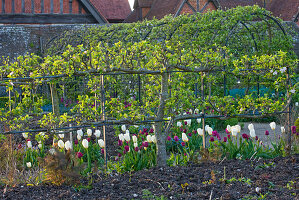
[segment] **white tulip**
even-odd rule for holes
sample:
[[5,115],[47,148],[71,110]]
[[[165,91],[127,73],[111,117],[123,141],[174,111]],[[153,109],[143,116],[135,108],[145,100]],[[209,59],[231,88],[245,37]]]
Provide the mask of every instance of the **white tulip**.
[[[234,125],[231,129],[232,136],[237,136],[238,131],[238,127],[237,129]],[[252,130],[251,128],[250,130]]]
[[212,135],[213,129],[210,127],[208,127],[208,134],[211,135]]
[[27,162],[26,164],[27,168],[31,168],[32,166],[31,162]]
[[178,128],[179,127],[183,126],[182,125],[182,124],[179,120],[177,123]]
[[231,133],[231,126],[229,125],[228,124],[226,128],[229,133]]
[[104,140],[103,139],[99,139],[98,142],[99,146],[102,148],[106,147],[105,146]]
[[250,131],[250,135],[253,139],[254,138],[256,137],[255,130],[256,129],[251,129]]
[[298,107],[299,103],[297,102],[296,101],[295,106]]
[[58,134],[58,135],[60,139],[64,139],[64,134]]
[[136,142],[134,142],[134,146],[135,148],[138,147],[138,143]]
[[41,149],[42,148],[42,144],[38,144],[38,148]]
[[92,135],[92,130],[91,129],[87,129],[87,133],[88,137],[91,137]]
[[152,138],[152,142],[156,144],[157,142],[156,136],[154,135],[152,135],[151,140]]
[[285,131],[285,129],[282,125],[281,129],[281,133],[283,133],[284,135]]
[[197,123],[201,123],[201,118],[197,118]]
[[134,134],[132,137],[133,142],[136,143],[137,142],[137,138]]
[[199,109],[196,108],[194,111],[194,113],[200,114],[199,113]]
[[188,123],[187,124],[189,127],[191,124],[191,119],[188,119],[184,121]]
[[128,142],[130,141],[130,135],[127,131],[127,133],[123,135],[125,140]]
[[239,125],[235,125],[235,126],[237,129],[238,133],[242,132],[241,131],[241,126]]
[[126,127],[127,126],[123,125],[122,124],[121,129],[124,133],[126,131]]
[[22,133],[22,135],[26,140],[28,137],[28,133]]
[[96,130],[94,133],[95,137],[98,138],[100,137],[101,133],[101,131],[100,130]]
[[119,134],[118,138],[119,136],[119,141],[120,139],[123,143],[125,139],[123,134]]
[[82,138],[82,136],[78,134],[77,137],[78,140],[81,140]]
[[269,124],[271,129],[274,130],[275,130],[276,126],[276,123],[274,122],[272,122]]
[[151,143],[152,142],[152,138],[151,135],[147,135],[147,137],[146,137],[148,142]]
[[70,141],[66,141],[68,142],[65,142],[65,149],[67,150],[71,150],[72,148],[71,142]]
[[203,136],[203,129],[199,128],[197,129],[197,133],[201,136]]
[[65,145],[63,141],[61,140],[59,140],[58,143],[58,147],[60,148],[64,148]]
[[189,140],[186,134],[184,133],[182,133],[182,139],[184,142],[188,142]]
[[209,125],[205,125],[205,132],[208,132]]
[[249,130],[254,129],[254,126],[251,122],[248,126],[248,128]]
[[89,144],[87,139],[83,139],[82,143],[83,147],[87,149],[89,145]]
[[134,125],[135,129],[136,128],[140,127],[138,125]]
[[189,113],[192,114],[192,109],[189,109]]
[[32,148],[32,143],[29,139],[29,141],[27,141],[27,146],[28,148]]
[[77,135],[80,135],[82,137],[83,136],[83,132],[81,128],[80,130],[77,130]]
[[127,130],[126,129],[125,134],[130,134],[129,130]]

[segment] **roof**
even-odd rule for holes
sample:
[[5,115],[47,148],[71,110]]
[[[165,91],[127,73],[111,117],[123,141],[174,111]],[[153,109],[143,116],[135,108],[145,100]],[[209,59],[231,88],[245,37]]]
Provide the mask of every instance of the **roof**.
[[218,0],[219,3],[221,7],[221,9],[225,9],[224,10],[232,8],[239,6],[249,6],[258,5],[262,7],[263,7],[263,0]]
[[280,17],[281,18],[286,21],[292,21],[294,16],[298,13],[299,3],[299,1],[297,0],[272,0],[272,1],[267,9],[273,12],[274,16]]
[[150,8],[152,4],[154,1],[155,0],[136,0],[134,3],[134,9],[138,7],[145,8]]
[[99,13],[101,13],[108,21],[113,20],[124,20],[131,12],[130,6],[128,0],[89,0],[91,3]]

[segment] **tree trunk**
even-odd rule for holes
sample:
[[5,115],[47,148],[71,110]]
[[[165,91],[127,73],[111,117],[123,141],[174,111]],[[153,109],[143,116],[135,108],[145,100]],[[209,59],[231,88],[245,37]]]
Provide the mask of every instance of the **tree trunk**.
[[50,84],[51,95],[52,103],[52,107],[53,113],[57,116],[61,115],[60,114],[59,105],[59,101],[57,91],[56,84],[54,83],[52,84]]
[[160,166],[166,166],[167,155],[166,152],[166,145],[165,140],[166,142],[166,136],[163,130],[162,131],[163,125],[163,121],[165,108],[165,104],[168,97],[168,75],[167,73],[163,73],[161,79],[162,77],[161,84],[161,91],[157,116],[156,120],[162,120],[155,123],[155,133],[157,140],[157,146],[156,144],[157,152],[157,165]]

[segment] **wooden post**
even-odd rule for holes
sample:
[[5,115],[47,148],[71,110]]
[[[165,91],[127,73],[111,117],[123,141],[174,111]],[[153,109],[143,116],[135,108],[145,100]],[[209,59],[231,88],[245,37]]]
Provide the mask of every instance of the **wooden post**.
[[[202,121],[203,137],[203,149],[207,148],[206,147],[205,134],[205,110],[203,107],[202,112],[202,116],[203,114]],[[205,98],[204,97],[204,76],[203,78],[204,73],[202,71],[201,73],[201,92],[202,100],[203,102]]]
[[104,157],[106,169],[107,169],[107,154],[106,149],[107,151],[106,144],[106,135],[105,118],[105,96],[104,79],[104,75],[101,75],[101,102],[102,100],[101,104],[102,118],[102,119],[104,123],[103,127],[103,131],[104,147]]
[[[289,106],[288,105],[287,122],[287,136],[286,140],[287,138],[286,144],[287,142],[286,151],[287,149],[287,154],[290,155],[291,153],[292,139],[291,122],[291,102]],[[290,99],[290,95],[291,96],[289,91],[291,84],[289,71],[289,67],[287,67],[287,78],[286,76],[287,80],[287,99]]]

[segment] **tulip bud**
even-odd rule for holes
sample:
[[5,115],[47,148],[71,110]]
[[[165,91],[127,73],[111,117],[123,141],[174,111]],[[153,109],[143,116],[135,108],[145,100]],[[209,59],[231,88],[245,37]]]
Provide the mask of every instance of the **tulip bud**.
[[212,135],[213,129],[210,127],[209,126],[207,130],[209,135]]
[[178,127],[181,127],[182,125],[182,123],[178,121],[177,124]]
[[239,125],[235,125],[236,128],[238,133],[242,132],[241,131],[241,126]]
[[133,142],[136,143],[137,142],[137,138],[134,134],[132,137]]
[[208,132],[209,125],[205,125],[205,132]]
[[152,138],[152,142],[156,144],[157,142],[156,136],[154,135],[152,135],[151,140]]
[[82,138],[82,136],[78,134],[77,137],[78,140],[81,140]]
[[147,140],[150,144],[152,141],[151,135],[147,135]]
[[[238,128],[237,128],[233,126],[231,129],[232,136],[235,136],[236,137],[238,132]],[[251,129],[250,128],[250,130],[251,130]]]
[[276,126],[276,123],[274,122],[272,122],[269,124],[271,129],[274,130],[275,130]]
[[77,135],[80,135],[82,137],[83,136],[83,132],[81,128],[80,130],[77,130]]
[[58,147],[60,148],[64,148],[65,145],[63,141],[61,140],[59,140],[58,143]]
[[98,142],[99,146],[102,148],[106,147],[105,146],[104,140],[103,139],[99,139]]
[[135,142],[134,145],[135,148],[138,147],[138,143]]
[[41,149],[42,149],[42,144],[38,144],[38,148]]
[[70,141],[66,141],[65,144],[65,148],[67,151],[72,149],[72,146]]
[[28,133],[22,133],[22,135],[26,140],[28,137]]
[[194,111],[195,114],[198,114],[199,113],[199,109],[196,108]]
[[100,130],[96,130],[94,133],[95,137],[98,138],[100,137],[101,133],[101,131]]
[[281,133],[284,134],[285,133],[285,129],[282,125],[281,129]]
[[31,168],[32,166],[31,162],[27,162],[26,164],[27,168]]
[[226,131],[227,129],[228,133],[231,133],[231,126],[229,125],[227,125]]
[[118,138],[119,136],[119,141],[120,139],[123,143],[125,139],[123,134],[119,134]]
[[128,142],[130,141],[130,136],[129,132],[125,132],[127,133],[123,135],[125,140]]
[[87,149],[89,145],[88,140],[84,139],[83,139],[82,143],[83,147]]
[[251,129],[250,131],[250,135],[253,139],[254,138],[256,137],[255,130],[256,129]]
[[184,142],[188,142],[189,140],[186,134],[184,133],[182,133],[182,139]]
[[91,137],[92,135],[92,130],[91,129],[87,129],[87,133],[88,137]]
[[121,129],[124,133],[126,131],[126,127],[127,126],[123,125],[122,124]]
[[269,131],[267,129],[265,132],[266,137],[267,136],[269,135]]
[[79,152],[77,152],[77,156],[80,160],[81,157],[83,157],[83,153]]
[[58,134],[58,135],[60,139],[64,139],[64,134]]
[[30,140],[28,141],[27,142],[27,146],[28,148],[32,148],[32,144]]
[[125,146],[125,151],[128,152],[129,152],[130,149],[128,145]]
[[199,128],[197,129],[197,133],[201,136],[203,136],[203,129]]
[[201,118],[197,118],[197,123],[201,123]]
[[248,128],[249,130],[254,129],[254,126],[251,122],[248,126]]

